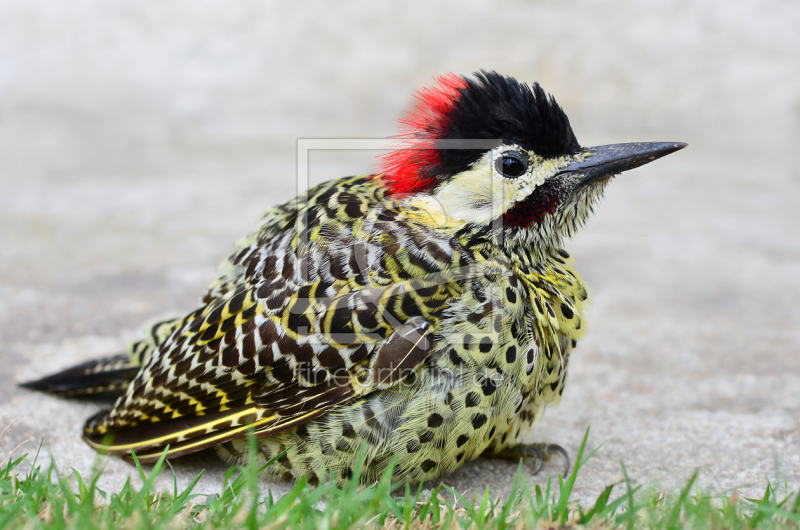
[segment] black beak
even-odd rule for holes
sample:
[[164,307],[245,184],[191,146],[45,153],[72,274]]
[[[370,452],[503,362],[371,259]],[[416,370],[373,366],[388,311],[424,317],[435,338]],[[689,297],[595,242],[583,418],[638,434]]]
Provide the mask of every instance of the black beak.
[[615,144],[586,148],[582,151],[585,155],[584,161],[574,162],[559,171],[559,174],[571,173],[578,177],[576,188],[580,188],[609,176],[638,167],[686,147],[687,143],[673,142],[652,142],[648,143],[635,143]]

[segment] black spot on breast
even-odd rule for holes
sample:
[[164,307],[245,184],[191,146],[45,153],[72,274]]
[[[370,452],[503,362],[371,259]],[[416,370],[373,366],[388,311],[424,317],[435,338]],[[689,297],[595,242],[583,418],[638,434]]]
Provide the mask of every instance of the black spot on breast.
[[489,337],[482,337],[479,344],[479,349],[482,353],[486,353],[490,351],[492,348],[492,339]]
[[421,434],[419,439],[421,443],[425,443],[429,442],[434,439],[434,435],[433,431],[427,430]]
[[380,423],[377,419],[373,410],[368,406],[363,407],[363,414],[365,418],[367,425],[371,428],[376,429],[380,427]]
[[423,471],[427,473],[433,469],[437,466],[437,462],[429,459],[424,461],[423,461],[420,467]]
[[301,424],[303,425],[298,426],[295,432],[298,437],[305,440],[308,438],[309,434],[307,426],[305,424]]
[[517,300],[517,296],[515,292],[511,287],[507,287],[505,293],[506,291],[506,297],[508,301],[512,304],[515,304]]
[[487,421],[487,417],[485,414],[479,413],[475,414],[472,418],[472,425],[474,429],[478,429],[484,425]]
[[346,437],[351,439],[356,437],[356,432],[351,423],[347,422],[344,422],[342,431],[342,435]]
[[428,418],[428,427],[435,428],[441,426],[443,423],[443,417],[437,413],[432,413]]
[[467,434],[462,434],[457,438],[456,443],[459,448],[463,446],[469,439],[469,435]]
[[470,391],[467,395],[465,399],[465,406],[468,408],[476,406],[480,403],[481,397],[475,392]]
[[481,387],[484,395],[488,396],[494,393],[497,389],[497,385],[492,378],[487,377],[483,382]]
[[462,358],[456,353],[455,349],[452,348],[448,351],[448,355],[450,360],[453,364],[457,366],[462,364],[464,362]]
[[470,345],[473,338],[471,334],[465,334],[463,340],[463,346],[465,350],[469,350]]
[[574,315],[574,314],[572,310],[568,305],[562,303],[561,306],[561,311],[565,318],[568,319],[572,319]]
[[464,457],[465,452],[461,452],[456,456],[456,460],[457,462],[461,462],[461,461]]
[[515,361],[517,352],[516,348],[513,344],[507,348],[506,353],[506,359],[507,363],[512,363]]
[[532,348],[527,351],[527,362],[528,364],[533,363],[534,357],[534,352],[533,348]]
[[492,438],[494,435],[496,431],[496,427],[494,425],[488,433],[486,437],[487,440]]
[[292,469],[292,464],[286,454],[283,454],[280,458],[279,456],[278,462],[282,465],[287,469]]
[[421,447],[421,445],[419,441],[415,439],[412,439],[408,441],[406,445],[406,449],[408,453],[413,453],[419,451]]

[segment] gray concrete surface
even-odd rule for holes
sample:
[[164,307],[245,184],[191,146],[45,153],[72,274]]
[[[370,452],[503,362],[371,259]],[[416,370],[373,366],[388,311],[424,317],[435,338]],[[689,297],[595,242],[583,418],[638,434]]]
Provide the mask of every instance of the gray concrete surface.
[[[501,2],[384,3],[262,2],[31,1],[0,4],[0,428],[16,420],[0,443],[0,459],[25,439],[24,451],[33,451],[41,439],[60,467],[88,472],[96,456],[79,439],[80,426],[99,404],[65,401],[18,389],[15,383],[122,349],[150,320],[190,310],[234,240],[248,232],[263,209],[293,197],[295,142],[300,137],[382,137],[393,132],[394,120],[411,104],[410,93],[438,74],[487,68],[540,82],[562,103],[583,145],[624,141],[689,141],[689,149],[617,179],[588,227],[569,246],[593,292],[589,334],[574,353],[570,381],[561,406],[549,410],[529,439],[561,442],[574,456],[586,426],[591,425],[591,447],[606,442],[577,482],[578,495],[587,500],[620,478],[623,459],[635,483],[675,487],[700,468],[700,483],[719,491],[762,492],[767,477],[800,486],[800,222],[800,4],[782,0],[744,1]],[[488,484],[499,494],[512,484],[514,464],[484,460],[469,464],[446,480],[460,490],[478,493]],[[311,173],[315,181],[371,169],[371,152],[313,154]],[[180,485],[205,468],[199,491],[218,491],[225,469],[211,454],[201,454],[174,462]],[[101,485],[118,488],[133,468],[110,458]],[[555,468],[549,467],[531,483],[543,483]],[[288,485],[270,484],[277,493]]]

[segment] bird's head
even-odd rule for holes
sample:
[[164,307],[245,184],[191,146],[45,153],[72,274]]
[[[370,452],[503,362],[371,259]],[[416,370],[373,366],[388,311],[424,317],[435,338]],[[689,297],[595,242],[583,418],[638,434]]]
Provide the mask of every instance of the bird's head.
[[684,147],[682,143],[633,143],[584,148],[578,142],[565,113],[537,83],[530,86],[494,72],[481,71],[468,78],[451,74],[439,78],[437,85],[418,91],[416,111],[402,118],[398,149],[383,155],[381,177],[390,195],[426,212],[437,225],[499,231],[506,240],[527,242],[546,247],[557,246],[583,224],[610,179],[620,172],[640,166]]

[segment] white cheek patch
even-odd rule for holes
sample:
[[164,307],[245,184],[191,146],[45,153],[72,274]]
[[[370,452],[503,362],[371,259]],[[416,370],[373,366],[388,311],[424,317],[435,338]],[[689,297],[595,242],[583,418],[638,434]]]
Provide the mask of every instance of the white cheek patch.
[[491,162],[490,152],[485,155],[468,170],[458,174],[439,188],[433,197],[440,205],[449,223],[460,224],[467,222],[483,223],[491,221],[493,211],[497,210],[497,199],[503,192],[501,184],[495,182]]
[[518,147],[503,145],[486,153],[467,170],[456,175],[440,186],[434,194],[421,194],[408,199],[409,204],[427,212],[437,225],[461,225],[467,222],[480,223],[488,223],[500,217],[517,203],[527,198],[548,178],[571,161],[570,157],[561,157],[547,160],[528,152],[529,161],[527,171],[518,177],[513,178],[507,177],[498,172],[494,162],[506,151],[526,152]]

